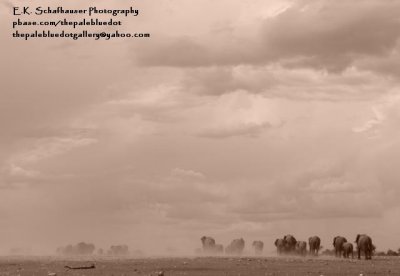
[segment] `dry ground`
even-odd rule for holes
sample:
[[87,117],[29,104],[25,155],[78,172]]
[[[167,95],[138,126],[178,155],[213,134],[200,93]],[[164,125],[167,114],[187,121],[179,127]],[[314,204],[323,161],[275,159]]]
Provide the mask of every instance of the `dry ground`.
[[[111,276],[146,275],[156,276],[162,270],[165,276],[180,275],[230,275],[235,276],[242,275],[283,275],[287,276],[308,275],[322,275],[326,276],[335,275],[353,275],[357,276],[361,274],[365,276],[374,275],[400,275],[400,258],[394,257],[375,257],[372,261],[336,259],[332,257],[304,258],[268,257],[261,258],[245,257],[238,258],[220,257],[176,258],[153,258],[131,259],[117,259],[95,258],[83,260],[75,259],[45,258],[8,258],[2,257],[0,261],[0,276],[10,275],[29,276],[49,275],[49,273],[55,273],[59,276],[64,275],[78,276],[103,275]],[[97,265],[95,269],[85,270],[67,270],[63,266],[85,266],[93,264]]]

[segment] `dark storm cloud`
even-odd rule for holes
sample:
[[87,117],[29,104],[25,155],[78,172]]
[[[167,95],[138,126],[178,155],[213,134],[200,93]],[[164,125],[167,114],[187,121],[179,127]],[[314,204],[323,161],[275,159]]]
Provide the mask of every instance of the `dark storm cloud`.
[[351,64],[353,60],[361,56],[368,55],[376,56],[388,54],[395,45],[400,35],[399,7],[400,3],[396,2],[368,1],[349,2],[339,1],[314,1],[314,2],[292,7],[273,19],[266,21],[263,27],[264,42],[272,59],[299,58],[299,60],[287,61],[288,65],[306,66],[337,71],[342,70]]
[[308,67],[336,72],[342,71],[353,63],[357,59],[363,56],[380,56],[388,54],[395,45],[400,35],[400,26],[399,15],[400,3],[393,1],[360,1],[356,2],[308,1],[303,3],[298,3],[274,17],[267,19],[260,25],[255,26],[259,29],[258,34],[250,40],[241,40],[240,36],[224,37],[225,44],[217,43],[218,38],[210,37],[201,37],[201,40],[189,37],[173,39],[165,39],[141,50],[141,55],[137,57],[140,64],[148,66],[197,67],[219,65],[230,65],[249,64],[258,65],[276,62],[288,67]]
[[400,79],[400,42],[399,39],[396,46],[389,54],[384,56],[366,57],[357,61],[356,66],[364,70],[368,70],[384,76],[388,76],[393,78],[397,80]]
[[255,93],[263,92],[279,82],[275,76],[268,70],[264,70],[259,68],[243,67],[231,67],[227,66],[225,67],[217,67],[197,68],[187,69],[185,78],[182,81],[182,90],[191,92],[200,95],[220,95],[237,90],[243,90]]

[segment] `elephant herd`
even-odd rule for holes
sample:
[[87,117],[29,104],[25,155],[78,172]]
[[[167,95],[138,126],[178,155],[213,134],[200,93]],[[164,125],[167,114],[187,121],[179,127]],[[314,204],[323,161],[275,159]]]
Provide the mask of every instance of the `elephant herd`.
[[[282,238],[276,239],[275,244],[277,251],[278,255],[285,254],[296,254],[304,257],[307,253],[307,243],[304,241],[298,241],[291,235],[286,235]],[[336,257],[340,257],[349,258],[350,254],[354,259],[353,248],[353,244],[347,241],[345,237],[340,236],[336,236],[333,240],[333,246]],[[365,234],[358,234],[355,241],[356,246],[359,260],[361,256],[361,252],[363,252],[365,256],[365,259],[371,259],[372,253],[375,248],[372,242],[372,238]],[[312,255],[317,256],[320,248],[321,240],[318,236],[314,236],[309,238],[308,242],[309,248],[309,254]]]
[[[203,236],[201,239],[202,244],[203,252],[208,255],[220,255],[224,253],[228,255],[234,255],[238,256],[242,255],[243,251],[245,247],[245,242],[243,238],[236,239],[232,240],[230,244],[225,247],[225,251],[222,244],[217,244],[214,238],[210,237]],[[264,245],[263,241],[254,241],[252,244],[256,255],[261,255]]]
[[[309,251],[307,251],[307,241],[299,241],[292,235],[287,234],[282,238],[275,239],[275,244],[278,255],[287,254],[291,254],[305,256],[308,254],[314,256],[318,256],[318,253],[321,247],[321,239],[317,236],[313,236],[308,239],[308,245]],[[214,238],[205,236],[204,235],[201,239],[203,253],[209,255],[221,255],[224,253],[228,255],[234,255],[241,256],[245,247],[245,242],[243,238],[234,239],[230,244],[225,247],[221,244],[217,244]],[[333,246],[336,257],[340,257],[349,258],[350,254],[354,259],[353,248],[353,244],[347,241],[346,237],[336,236],[333,240]],[[355,244],[357,248],[358,259],[360,259],[362,251],[365,255],[365,259],[370,259],[375,248],[370,237],[365,234],[358,234],[355,241]],[[261,241],[253,241],[252,246],[256,255],[261,255],[265,244]]]
[[[295,237],[293,236],[288,234],[281,238],[276,239],[274,244],[276,245],[278,255],[285,254],[297,254],[301,256],[305,256],[307,253],[307,242],[305,241],[297,241]],[[311,255],[318,255],[318,250],[319,252],[321,240],[318,236],[314,236],[309,238],[308,243],[309,247],[309,251]]]
[[[358,259],[360,259],[361,252],[363,252],[365,256],[365,259],[371,259],[372,255],[372,253],[375,249],[375,247],[372,243],[372,239],[367,235],[363,234],[362,235],[358,234],[355,241],[357,247]],[[346,238],[341,236],[336,236],[333,241],[333,244],[335,252],[335,256],[340,257],[343,255],[345,258],[349,258],[350,253],[354,258],[353,249],[353,244],[349,242],[348,242]]]

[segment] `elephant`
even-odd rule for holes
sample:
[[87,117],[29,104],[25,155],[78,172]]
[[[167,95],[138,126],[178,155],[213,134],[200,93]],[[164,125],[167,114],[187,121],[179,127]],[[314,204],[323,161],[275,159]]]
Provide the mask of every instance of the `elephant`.
[[277,248],[277,254],[280,255],[284,253],[285,251],[285,240],[283,239],[276,239],[274,244]]
[[295,251],[297,240],[292,235],[288,234],[289,235],[285,235],[283,239],[284,239],[285,243],[285,251],[288,253],[296,252]]
[[335,255],[336,257],[340,257],[342,256],[343,248],[343,244],[348,241],[347,240],[345,237],[340,236],[336,236],[333,240],[333,244],[335,251]]
[[255,255],[259,255],[257,256],[261,255],[263,250],[264,244],[262,241],[253,241],[252,246],[253,246],[255,251]]
[[203,251],[203,253],[209,254],[214,252],[216,243],[215,244],[215,239],[211,237],[203,236],[201,239]]
[[309,238],[309,246],[310,254],[315,255],[313,256],[318,256],[318,252],[320,248],[320,245],[321,241],[319,237],[318,236],[314,236]]
[[345,242],[342,247],[343,247],[343,257],[345,258],[349,258],[350,252],[353,259],[354,257],[353,248],[353,244],[348,242]]
[[203,248],[203,253],[208,254],[221,254],[224,252],[224,248],[222,244],[216,244],[215,239],[211,237],[202,236],[201,240]]
[[239,238],[241,239],[234,239],[225,249],[225,253],[231,255],[241,255],[243,251],[245,246],[245,242],[243,238]]
[[296,246],[296,253],[302,256],[305,256],[307,252],[307,243],[304,241],[297,241]]
[[355,241],[356,245],[357,245],[358,259],[360,259],[361,255],[361,251],[363,251],[365,256],[365,259],[371,259],[374,246],[373,246],[371,237],[365,234],[358,234]]

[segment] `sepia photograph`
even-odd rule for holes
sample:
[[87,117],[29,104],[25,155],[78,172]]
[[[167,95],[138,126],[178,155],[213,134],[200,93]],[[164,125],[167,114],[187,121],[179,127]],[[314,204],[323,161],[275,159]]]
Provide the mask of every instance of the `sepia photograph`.
[[400,275],[400,0],[75,0],[0,0],[0,276],[89,276],[93,275],[200,276],[263,276]]

